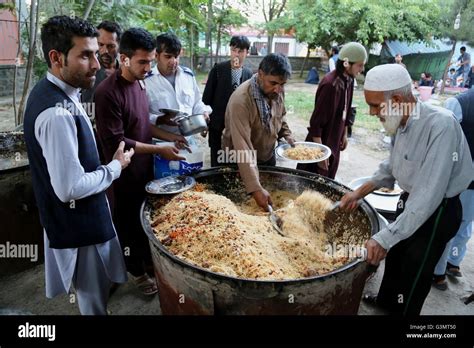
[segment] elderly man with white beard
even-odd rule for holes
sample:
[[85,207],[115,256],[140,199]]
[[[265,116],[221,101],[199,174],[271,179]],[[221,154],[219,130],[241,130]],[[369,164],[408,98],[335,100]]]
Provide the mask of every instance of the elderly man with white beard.
[[456,233],[461,222],[462,208],[458,195],[468,187],[474,176],[474,171],[469,147],[459,123],[450,111],[417,101],[411,91],[411,79],[406,69],[398,64],[388,64],[375,67],[367,73],[364,87],[365,99],[370,108],[370,114],[378,117],[386,130],[392,137],[392,144],[389,158],[381,163],[378,170],[369,181],[353,192],[348,193],[342,198],[341,209],[352,210],[358,206],[357,201],[374,190],[383,187],[393,188],[395,179],[404,191],[397,206],[397,217],[395,221],[372,236],[366,243],[368,264],[377,265],[386,257],[384,276],[377,296],[365,295],[365,301],[379,306],[394,314],[415,315],[420,313],[424,302],[430,290],[433,270],[444,250],[446,244]]

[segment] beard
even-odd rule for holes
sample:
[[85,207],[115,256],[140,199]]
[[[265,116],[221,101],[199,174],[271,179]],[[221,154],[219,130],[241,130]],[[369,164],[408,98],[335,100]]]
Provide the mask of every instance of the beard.
[[395,135],[400,125],[401,121],[403,117],[403,111],[398,108],[392,108],[390,105],[390,109],[386,115],[384,116],[385,120],[382,124],[388,136],[389,135]]
[[102,66],[106,68],[110,68],[115,60],[115,58],[111,55],[107,53],[105,53],[99,56],[99,61],[101,65]]
[[81,72],[77,72],[73,73],[69,69],[65,68],[62,72],[62,76],[65,82],[74,87],[84,89],[89,89],[93,87],[96,79],[96,70],[90,71],[86,73]]
[[144,73],[139,72],[141,71],[136,71],[130,67],[125,67],[125,69],[127,69],[130,75],[132,75],[135,80],[144,80],[146,76],[146,72]]
[[279,95],[278,93],[268,92],[270,93],[265,93],[263,86],[263,82],[257,79],[257,83],[262,94],[263,95],[268,98],[268,99],[273,100],[277,99]]

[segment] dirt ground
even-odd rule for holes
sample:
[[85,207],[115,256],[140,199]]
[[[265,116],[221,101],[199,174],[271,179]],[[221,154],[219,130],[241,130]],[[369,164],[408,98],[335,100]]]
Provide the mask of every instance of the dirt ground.
[[[70,303],[69,297],[65,295],[50,299],[45,298],[44,266],[37,267],[9,277],[0,277],[0,313],[6,314],[11,311],[33,314],[77,315],[79,312],[75,303]],[[370,132],[357,126],[357,118],[356,125],[347,150],[343,153],[337,177],[338,181],[345,184],[356,178],[371,175],[377,168],[379,162],[388,156],[388,147],[382,140],[384,135],[379,132]],[[462,266],[463,277],[454,279],[448,278],[449,288],[446,292],[432,288],[423,308],[422,315],[474,315],[474,302],[466,306],[462,300],[474,291],[474,238],[468,243],[468,252]],[[158,296],[148,299],[138,293],[130,279],[129,282],[121,286],[111,298],[109,304],[110,315],[137,315],[160,314],[160,309]],[[296,140],[304,140],[306,133],[307,121],[290,115],[288,119],[289,125],[294,133]],[[0,104],[0,131],[12,129],[13,117],[8,117],[11,113],[11,107]],[[383,262],[378,270],[366,285],[365,292],[376,293],[380,284],[383,273]],[[375,315],[384,313],[362,302],[359,311],[359,315]],[[298,82],[290,83],[287,88],[300,90],[315,91],[315,86]],[[209,157],[206,139],[200,138],[200,145],[206,154],[205,166],[209,166]],[[279,161],[279,165],[292,167],[287,163]]]

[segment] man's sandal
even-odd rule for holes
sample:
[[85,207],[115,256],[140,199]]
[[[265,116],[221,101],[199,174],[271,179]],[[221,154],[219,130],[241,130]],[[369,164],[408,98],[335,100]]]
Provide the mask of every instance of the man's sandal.
[[158,289],[155,281],[146,274],[143,275],[138,277],[134,277],[134,281],[139,290],[145,295],[148,296],[156,294],[158,291]]
[[462,277],[462,273],[460,272],[460,268],[454,266],[446,269],[446,274],[453,277]]
[[374,306],[377,306],[377,295],[373,295],[368,294],[364,295],[362,299],[364,303]]
[[433,287],[434,287],[439,290],[444,291],[448,289],[448,285],[446,280],[445,275],[434,275],[433,278],[432,283]]

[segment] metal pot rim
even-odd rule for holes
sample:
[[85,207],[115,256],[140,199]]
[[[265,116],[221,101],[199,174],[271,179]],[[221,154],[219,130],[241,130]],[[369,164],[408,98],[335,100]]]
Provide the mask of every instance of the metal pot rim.
[[[144,214],[146,204],[148,199],[147,196],[141,206],[141,220],[142,226],[149,239],[162,255],[168,257],[171,261],[176,262],[182,266],[198,273],[205,277],[216,277],[222,280],[246,283],[267,284],[275,284],[282,285],[311,282],[318,280],[322,281],[335,276],[342,272],[354,268],[357,264],[366,262],[360,259],[355,259],[348,263],[328,273],[309,277],[295,279],[279,280],[264,280],[234,277],[214,272],[188,262],[179,258],[170,252],[155,236],[149,223],[145,223],[147,220]],[[297,174],[309,179],[317,177],[327,182],[331,186],[335,185],[348,191],[352,191],[349,187],[334,180],[320,176],[320,175],[301,170],[279,167],[276,173]],[[372,224],[375,224],[377,232],[380,226],[376,210],[364,199],[359,208],[365,210]],[[275,172],[274,167],[268,166],[258,166],[260,173],[268,173]],[[223,174],[228,173],[238,172],[237,166],[229,171],[229,167],[224,167],[219,169]],[[192,175],[197,179],[201,175],[211,171],[215,171],[217,168],[209,168]]]

